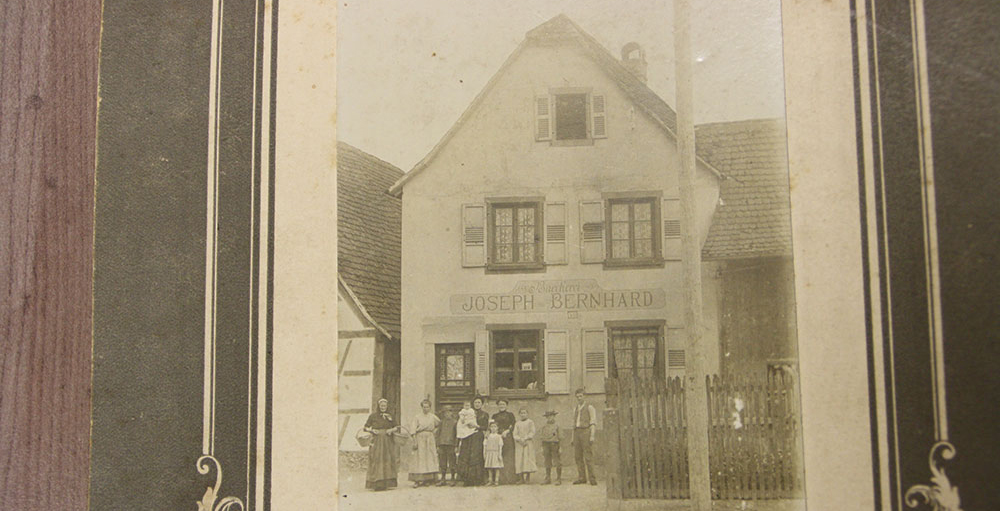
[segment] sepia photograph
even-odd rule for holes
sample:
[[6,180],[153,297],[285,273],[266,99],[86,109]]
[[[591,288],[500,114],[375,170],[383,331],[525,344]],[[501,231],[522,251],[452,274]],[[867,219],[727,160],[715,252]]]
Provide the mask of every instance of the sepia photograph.
[[346,3],[338,10],[338,433],[341,509],[418,508],[498,500],[519,509],[605,509],[609,502],[752,504],[755,509],[804,509],[795,303],[779,2],[621,2],[544,2],[507,6],[446,1]]

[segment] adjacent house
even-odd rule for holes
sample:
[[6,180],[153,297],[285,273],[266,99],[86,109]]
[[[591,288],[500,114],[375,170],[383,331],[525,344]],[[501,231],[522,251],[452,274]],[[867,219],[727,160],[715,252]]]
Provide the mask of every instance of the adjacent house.
[[699,154],[728,177],[721,183],[721,197],[702,253],[705,266],[714,268],[719,299],[720,372],[734,372],[795,371],[797,364],[796,335],[788,173],[785,126],[781,119],[762,119],[701,125],[695,128]]
[[341,141],[337,146],[338,272],[338,317],[339,445],[341,451],[362,451],[354,436],[363,425],[377,400],[382,397],[389,399],[391,410],[398,415],[400,384],[400,269],[401,201],[385,191],[404,175],[400,169]]

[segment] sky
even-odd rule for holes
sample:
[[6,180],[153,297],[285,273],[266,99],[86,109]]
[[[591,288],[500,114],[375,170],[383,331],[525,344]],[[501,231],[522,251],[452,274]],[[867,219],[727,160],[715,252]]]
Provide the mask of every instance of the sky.
[[[635,41],[645,49],[648,66],[648,86],[670,104],[674,106],[673,0],[339,0],[337,28],[338,139],[408,171],[432,149],[531,29],[563,12],[616,56],[627,42]],[[784,101],[780,13],[780,0],[691,0],[695,123],[784,117]]]

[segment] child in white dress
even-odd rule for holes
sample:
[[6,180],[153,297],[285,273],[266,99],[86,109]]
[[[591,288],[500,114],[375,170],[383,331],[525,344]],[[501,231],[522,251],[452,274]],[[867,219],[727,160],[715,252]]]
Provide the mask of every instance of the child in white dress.
[[519,420],[514,424],[512,435],[515,441],[515,472],[518,477],[518,483],[530,483],[530,474],[537,471],[537,467],[535,457],[534,440],[536,433],[536,428],[534,422],[528,418],[528,413],[525,408],[521,408],[519,412]]
[[485,468],[488,470],[490,480],[486,485],[496,486],[498,483],[499,470],[503,468],[502,447],[504,442],[503,437],[499,434],[496,422],[490,422],[489,428],[489,432],[483,444],[485,464]]

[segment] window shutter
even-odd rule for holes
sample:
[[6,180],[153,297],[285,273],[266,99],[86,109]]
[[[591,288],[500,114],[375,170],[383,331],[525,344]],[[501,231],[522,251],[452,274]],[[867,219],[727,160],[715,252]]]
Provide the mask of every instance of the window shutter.
[[686,343],[685,330],[682,328],[669,327],[665,329],[665,339],[667,366],[667,376],[671,377],[684,376],[686,365]]
[[604,206],[603,201],[598,200],[594,201],[581,201],[580,206],[581,236],[581,263],[601,263],[605,260],[604,221]]
[[592,138],[606,138],[606,111],[605,96],[602,94],[591,94],[592,134]]
[[663,229],[662,252],[664,260],[681,260],[680,215],[680,200],[676,198],[664,198],[661,216],[663,220]]
[[607,376],[607,333],[606,329],[583,329],[584,371],[584,388],[587,393],[603,393],[605,377]]
[[566,216],[566,205],[562,202],[553,202],[551,203],[546,203],[544,215],[545,224],[545,245],[544,252],[546,263],[551,264],[567,264],[566,241],[566,231],[567,227]]
[[548,394],[569,394],[568,352],[568,331],[562,330],[546,330],[544,339],[545,361],[545,389]]
[[462,267],[482,267],[486,265],[486,208],[484,204],[464,204],[462,208]]
[[490,392],[489,331],[483,330],[476,332],[475,343],[476,368],[475,377],[476,394],[480,396],[488,396]]
[[550,97],[547,95],[542,96],[536,96],[535,101],[536,133],[536,141],[547,141],[552,140],[552,121]]

